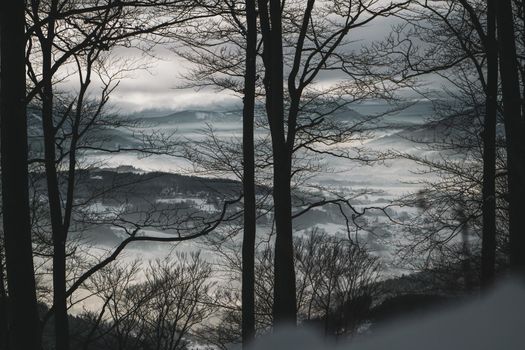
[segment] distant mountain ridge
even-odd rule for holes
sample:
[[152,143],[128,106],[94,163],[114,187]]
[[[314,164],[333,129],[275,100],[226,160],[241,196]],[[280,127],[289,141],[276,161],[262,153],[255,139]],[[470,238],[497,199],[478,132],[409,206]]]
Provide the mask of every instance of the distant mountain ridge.
[[[125,117],[135,120],[139,120],[146,123],[167,124],[187,123],[210,122],[239,122],[239,127],[242,119],[242,109],[222,110],[215,111],[194,109],[190,109],[188,110],[175,111],[161,110],[147,110],[131,114]],[[363,117],[363,115],[351,108],[344,107],[325,117],[337,120],[346,120]]]
[[225,112],[217,111],[191,110],[184,110],[163,115],[155,116],[143,115],[145,116],[137,116],[136,118],[146,123],[165,124],[195,123],[212,122],[241,122],[242,112],[240,111],[229,111]]

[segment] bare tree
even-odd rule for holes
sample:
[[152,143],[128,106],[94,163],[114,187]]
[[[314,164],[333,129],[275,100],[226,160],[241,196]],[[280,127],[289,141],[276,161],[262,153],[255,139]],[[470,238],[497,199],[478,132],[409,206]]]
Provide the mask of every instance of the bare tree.
[[[337,96],[338,92],[346,97],[333,108],[337,110],[348,103],[361,99],[381,96],[383,81],[375,81],[362,74],[362,66],[352,64],[359,60],[350,52],[345,52],[347,34],[353,30],[368,23],[377,17],[388,16],[402,9],[409,2],[390,3],[384,7],[375,1],[362,1],[347,4],[339,1],[318,4],[314,1],[287,3],[283,8],[280,1],[276,0],[265,1],[258,1],[259,7],[263,42],[264,84],[266,95],[266,109],[272,142],[274,182],[273,183],[276,231],[274,318],[275,323],[296,321],[295,284],[293,260],[291,180],[293,175],[292,166],[293,153],[298,149],[304,149],[315,152],[314,143],[323,139],[321,134],[309,132],[311,127],[322,123],[333,111],[308,118],[309,107],[314,105],[320,93],[311,87],[323,70],[339,70],[347,75],[350,82],[331,88],[331,94]],[[349,129],[343,126],[334,132],[324,130],[327,146],[347,137]],[[326,150],[319,150],[320,154],[331,154]],[[285,81],[287,86],[286,95],[283,86]],[[285,77],[285,65],[289,71]],[[289,24],[283,20],[292,19]]]
[[[102,81],[104,87],[94,113],[86,118],[87,90],[92,80],[92,70],[105,54],[117,45],[128,47],[146,43],[148,48],[158,42],[158,35],[171,26],[191,18],[199,18],[202,14],[190,11],[196,7],[188,1],[132,1],[82,2],[52,0],[30,2],[28,9],[30,43],[27,56],[28,74],[33,84],[29,97],[39,99],[42,121],[44,157],[36,160],[44,165],[53,245],[53,308],[57,349],[69,349],[68,334],[67,298],[81,283],[73,284],[72,289],[67,287],[66,266],[66,245],[73,217],[78,150],[91,148],[80,141],[93,126],[115,85],[113,80]],[[56,112],[60,104],[56,84],[70,74],[68,68],[72,65],[78,68],[73,70],[80,80],[79,93],[66,107],[61,116],[57,117]],[[64,160],[66,164],[66,190],[62,194],[60,179]],[[143,40],[137,41],[138,36]]]
[[[427,97],[434,100],[436,117],[428,126],[428,132],[434,132],[433,140],[424,137],[416,142],[444,153],[441,159],[426,157],[408,156],[420,160],[420,164],[433,168],[443,178],[441,184],[431,184],[425,194],[430,198],[424,211],[430,213],[433,204],[440,209],[435,210],[434,223],[444,222],[449,212],[452,233],[442,225],[438,224],[435,228],[441,227],[442,233],[431,245],[436,248],[454,239],[456,233],[462,232],[461,226],[474,223],[471,227],[475,233],[479,228],[481,241],[480,274],[482,285],[489,285],[494,278],[497,253],[507,234],[501,225],[506,223],[504,179],[500,176],[505,173],[506,163],[502,145],[502,135],[497,133],[500,111],[498,88],[498,57],[496,39],[496,15],[495,4],[490,1],[453,1],[413,2],[412,15],[404,15],[411,27],[398,30],[391,38],[405,48],[403,60],[411,74],[418,75],[432,73],[446,80],[445,94]],[[465,193],[469,193],[467,222],[458,218],[454,210],[444,210],[445,198],[454,203],[453,208],[460,206]],[[471,184],[458,186],[463,189],[457,192],[453,189],[454,175]],[[428,235],[424,234],[417,240],[419,247]],[[444,197],[435,191],[451,191]],[[464,165],[474,162],[476,166],[466,169]],[[420,39],[426,44],[420,47],[416,44]],[[439,102],[447,98],[448,102]]]
[[326,233],[314,230],[306,237],[298,240],[296,244],[296,268],[300,277],[298,296],[304,301],[298,303],[301,318],[312,323],[321,322],[323,328],[326,335],[341,335],[354,333],[357,329],[369,316],[369,312],[373,299],[378,296],[377,283],[381,266],[378,258],[370,255],[365,247],[361,247],[347,238],[330,236]]
[[107,306],[109,318],[103,325],[98,325],[97,333],[98,341],[119,349],[159,348],[172,350],[185,348],[190,341],[189,336],[199,331],[200,324],[213,314],[215,309],[212,297],[211,266],[201,258],[199,252],[189,254],[175,254],[164,259],[150,262],[143,270],[136,264],[126,267],[113,266],[116,270],[108,269],[93,278],[92,286]]
[[[295,61],[296,77],[304,72],[300,89],[294,92],[297,106],[286,105],[292,116],[290,120],[297,119],[288,130],[293,136],[294,141],[287,146],[287,150],[277,150],[272,142],[273,152],[267,148],[261,154],[258,164],[266,168],[274,167],[273,174],[286,174],[279,167],[282,162],[276,161],[273,156],[284,157],[289,151],[290,168],[289,173],[290,191],[305,183],[311,174],[319,170],[313,157],[331,156],[369,161],[357,148],[351,151],[336,146],[340,143],[364,139],[370,136],[371,125],[377,117],[364,118],[356,121],[341,122],[332,116],[337,112],[344,114],[344,107],[352,102],[367,98],[391,97],[377,84],[381,79],[366,79],[366,69],[362,66],[351,72],[342,66],[355,59],[361,62],[367,61],[362,58],[358,59],[346,51],[348,43],[343,39],[349,29],[362,25],[372,18],[364,19],[362,24],[357,17],[349,23],[333,23],[315,22],[309,27],[310,16],[308,12],[302,40],[314,46],[325,40],[327,58],[322,58],[325,48],[314,49],[308,59]],[[189,86],[201,88],[210,86],[220,89],[231,90],[242,95],[243,85],[241,80],[243,63],[238,58],[243,56],[246,46],[245,39],[246,33],[243,24],[239,19],[244,10],[236,1],[226,2],[227,8],[225,13],[217,13],[218,20],[192,26],[181,34],[190,48],[181,48],[178,53],[198,66],[189,77]],[[193,160],[203,165],[224,171],[231,168],[234,174],[239,175],[240,169],[235,167],[231,144],[218,145],[217,138],[212,136],[210,144],[203,149],[204,156],[197,156],[192,148],[191,152]],[[319,72],[325,69],[324,65],[331,56],[329,66],[326,70],[341,70],[353,78],[352,82],[325,89],[317,89],[313,83]],[[309,52],[310,48],[302,48],[295,50],[293,46],[297,33],[301,28],[297,22],[288,23],[284,34],[286,41],[286,64],[293,65],[294,52]],[[286,212],[274,199],[274,208],[277,230],[279,233]],[[295,3],[289,7],[284,7],[288,18],[296,18],[302,15],[301,5]],[[329,6],[318,5],[315,10],[323,17],[330,11]],[[372,17],[386,15],[394,7],[380,10],[376,13],[372,11]],[[286,196],[286,188],[276,187],[274,179],[273,192]],[[264,82],[269,80],[263,80],[263,86],[257,85],[257,92],[262,101],[264,94]],[[330,33],[331,28],[335,34],[318,37],[313,32],[317,30],[321,33]],[[325,204],[333,200],[326,199],[318,201],[317,205]],[[292,213],[290,211],[289,225],[291,230]],[[270,93],[266,89],[266,98],[269,99]],[[345,15],[338,13],[344,22]],[[267,127],[264,121],[259,127]],[[269,123],[271,136],[272,123]],[[293,303],[286,303],[290,308]],[[336,54],[329,56],[336,50]],[[343,29],[347,25],[347,30]]]
[[[369,309],[372,302],[379,294],[378,283],[381,266],[378,258],[371,256],[366,247],[360,246],[343,236],[334,236],[315,229],[307,232],[305,236],[294,240],[294,258],[297,275],[297,305],[299,322],[319,327],[328,336],[338,336],[355,334],[356,328],[369,318]],[[233,281],[220,286],[220,292],[217,301],[221,310],[221,321],[211,334],[212,330],[206,340],[223,348],[240,341],[240,334],[236,330],[241,321],[241,310],[235,306],[239,299],[238,286],[234,283],[242,272],[241,257],[236,246],[222,245],[220,251],[222,259],[218,269],[225,274],[225,279]],[[274,281],[273,276],[273,248],[271,243],[263,240],[257,244],[255,271],[258,277],[255,282],[256,308],[256,329],[258,334],[263,334],[273,328],[273,317],[272,313]]]

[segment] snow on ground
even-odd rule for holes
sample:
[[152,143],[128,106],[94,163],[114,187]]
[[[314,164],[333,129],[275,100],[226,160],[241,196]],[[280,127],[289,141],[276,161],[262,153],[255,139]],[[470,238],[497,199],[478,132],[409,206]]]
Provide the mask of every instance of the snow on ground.
[[492,291],[476,300],[461,304],[454,304],[441,310],[419,315],[408,319],[400,319],[392,321],[370,334],[362,335],[350,341],[342,341],[335,343],[326,340],[319,334],[307,328],[294,329],[290,328],[284,328],[272,334],[257,340],[251,350],[286,350],[290,349],[311,350],[335,349],[368,350],[510,350],[521,350],[525,348],[525,334],[523,327],[525,323],[525,284],[514,280],[505,282]]

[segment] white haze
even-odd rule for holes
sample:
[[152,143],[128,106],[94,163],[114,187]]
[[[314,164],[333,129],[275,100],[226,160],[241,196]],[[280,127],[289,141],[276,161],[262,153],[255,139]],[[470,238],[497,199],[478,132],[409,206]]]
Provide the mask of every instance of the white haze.
[[327,341],[314,330],[302,328],[284,328],[258,340],[251,350],[287,350],[291,349],[310,350],[341,350],[345,349],[358,350],[500,350],[523,350],[525,342],[525,333],[523,329],[525,322],[525,285],[519,281],[507,281],[488,294],[483,296],[477,300],[467,302],[463,304],[454,304],[445,309],[415,316],[411,318],[394,320],[372,334],[361,335],[351,341],[343,340],[338,343]]

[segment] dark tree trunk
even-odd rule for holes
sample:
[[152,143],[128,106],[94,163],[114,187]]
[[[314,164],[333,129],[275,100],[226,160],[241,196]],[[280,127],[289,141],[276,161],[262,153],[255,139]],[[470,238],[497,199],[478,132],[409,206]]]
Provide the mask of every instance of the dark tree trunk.
[[272,142],[273,163],[273,193],[276,233],[274,264],[274,293],[273,316],[274,325],[285,323],[296,324],[296,297],[295,274],[293,256],[293,245],[291,207],[291,149],[286,141],[286,136],[284,114],[283,63],[281,2],[277,0],[270,0],[270,9],[266,0],[259,0],[259,9],[264,46],[263,56],[265,68],[266,108],[269,123]]
[[244,348],[255,338],[255,293],[254,289],[255,279],[254,261],[256,230],[255,170],[254,145],[254,118],[255,96],[257,41],[257,26],[255,0],[245,0],[247,30],[246,45],[246,54],[244,86],[243,127],[243,183],[244,205],[244,228],[242,254],[242,341]]
[[525,222],[524,218],[525,208],[525,143],[522,138],[525,133],[524,121],[521,112],[521,101],[515,38],[513,15],[511,0],[498,0],[497,5],[497,23],[499,43],[500,67],[502,86],[507,155],[508,181],[509,217],[510,263],[513,271],[522,273],[525,269]]
[[55,160],[54,128],[52,119],[53,117],[53,94],[51,84],[44,83],[44,93],[43,114],[45,153],[45,165],[48,196],[50,211],[52,232],[53,250],[53,301],[55,332],[56,350],[69,350],[69,331],[66,298],[66,236],[63,228],[60,195]]
[[61,199],[56,163],[55,138],[56,134],[54,124],[54,101],[52,63],[52,43],[54,39],[55,24],[54,17],[57,7],[57,0],[52,0],[47,30],[47,37],[41,41],[42,51],[42,90],[41,94],[42,102],[42,119],[44,139],[44,151],[46,180],[52,233],[53,249],[53,302],[55,337],[55,346],[57,350],[69,350],[69,330],[66,297],[66,231],[63,224]]
[[10,326],[9,341],[11,349],[40,349],[39,324],[32,252],[28,182],[28,159],[25,69],[25,1],[4,1],[0,12],[1,34],[1,79],[0,94],[1,162],[3,221],[9,301],[9,322]]
[[54,316],[55,338],[56,350],[69,350],[69,328],[66,298],[66,264],[65,241],[54,237],[53,240],[54,251],[53,258],[53,300]]
[[293,243],[291,209],[291,187],[290,182],[291,164],[291,160],[286,147],[274,150],[274,186],[273,191],[276,233],[274,265],[274,299],[273,312],[274,324],[278,325],[282,323],[296,323],[296,293],[295,274],[293,256]]
[[[55,332],[56,350],[69,350],[69,333],[66,297],[66,234],[62,222],[62,213],[59,186],[55,160],[55,138],[53,120],[53,93],[51,81],[51,77],[46,77],[48,65],[44,63],[44,85],[42,116],[44,133],[45,157],[45,166],[52,232],[53,250],[53,301]],[[44,62],[48,61],[44,56]]]
[[53,114],[53,97],[52,86],[46,82],[44,84],[44,97],[42,113],[44,128],[45,160],[45,165],[48,196],[50,211],[52,232],[53,250],[53,301],[55,333],[56,350],[69,350],[69,331],[66,298],[66,236],[63,228],[60,196],[57,171],[56,172]]
[[487,67],[487,77],[486,108],[484,121],[483,142],[483,185],[482,194],[483,198],[482,207],[482,217],[483,222],[482,241],[481,282],[484,287],[489,286],[493,281],[495,273],[496,231],[496,190],[495,186],[496,150],[497,95],[498,91],[498,54],[496,36],[496,7],[495,0],[487,0],[487,33],[486,37]]

